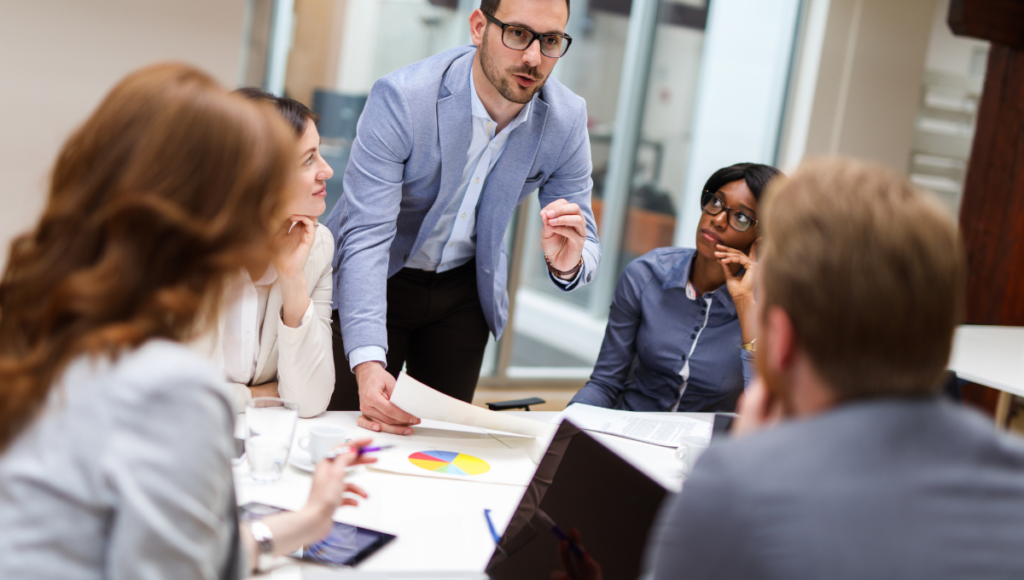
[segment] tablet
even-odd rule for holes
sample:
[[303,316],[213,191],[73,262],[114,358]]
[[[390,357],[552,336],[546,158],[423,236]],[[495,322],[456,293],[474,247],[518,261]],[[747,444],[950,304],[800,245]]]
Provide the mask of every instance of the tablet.
[[[393,540],[397,536],[337,522],[334,522],[331,532],[321,540],[301,549],[291,556],[307,561],[336,566],[354,566]],[[257,520],[269,515],[286,511],[279,508],[257,503],[249,503],[240,507],[240,520],[244,522]]]
[[601,567],[604,580],[636,579],[640,573],[647,537],[667,490],[568,420],[563,420],[486,568],[486,573],[495,580],[518,580],[551,577],[552,572],[561,568],[558,550],[560,534],[577,528],[586,549]]

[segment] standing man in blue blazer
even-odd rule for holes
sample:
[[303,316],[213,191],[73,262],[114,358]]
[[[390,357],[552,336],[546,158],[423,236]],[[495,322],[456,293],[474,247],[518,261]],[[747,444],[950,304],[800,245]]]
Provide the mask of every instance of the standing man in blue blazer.
[[375,83],[360,119],[344,181],[344,194],[326,222],[335,236],[334,347],[337,383],[330,409],[361,409],[360,427],[408,435],[419,420],[390,403],[389,398],[403,363],[411,376],[453,397],[470,402],[475,390],[489,331],[499,338],[507,322],[507,258],[504,237],[515,207],[539,189],[542,247],[553,284],[567,292],[592,281],[600,261],[600,248],[590,202],[592,181],[585,101],[549,75],[572,41],[565,33],[570,0],[484,0],[469,18],[473,45],[456,48],[396,71]]

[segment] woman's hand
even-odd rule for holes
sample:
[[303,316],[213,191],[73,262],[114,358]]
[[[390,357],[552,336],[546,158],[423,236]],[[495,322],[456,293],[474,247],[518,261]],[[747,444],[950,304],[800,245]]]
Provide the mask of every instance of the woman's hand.
[[273,243],[274,256],[273,262],[280,278],[284,280],[294,281],[305,276],[305,268],[315,236],[316,224],[312,219],[306,216],[291,216],[282,226],[274,236]]
[[[327,535],[332,528],[332,516],[336,509],[342,506],[358,506],[358,500],[345,494],[353,494],[365,499],[369,496],[361,487],[345,482],[346,467],[374,463],[378,459],[360,455],[354,450],[332,459],[324,459],[317,464],[313,476],[312,486],[307,504],[302,511],[308,513],[310,520],[310,533],[315,536],[312,542]],[[370,444],[371,439],[365,438],[343,445],[351,448],[364,447]]]
[[[347,494],[368,498],[368,494],[358,486],[344,482],[346,468],[353,465],[374,463],[377,459],[359,455],[354,449],[368,445],[371,441],[368,437],[338,447],[351,447],[350,451],[333,459],[326,459],[319,462],[314,471],[311,491],[306,505],[299,512],[284,512],[268,516],[261,520],[271,531],[274,541],[274,554],[279,556],[289,554],[302,547],[322,539],[329,534],[333,526],[332,516],[335,510],[343,505],[358,506],[357,500]],[[249,569],[255,570],[259,553],[255,540],[247,527],[242,527],[239,531],[249,557]]]
[[[751,245],[750,256],[738,250],[717,243],[715,255],[722,267],[726,277],[726,281],[729,292],[735,302],[753,302],[754,269],[757,265],[756,256],[760,238]],[[745,269],[742,276],[735,275],[733,271],[733,265],[737,265]]]
[[[757,247],[761,241],[759,237],[752,245],[749,256],[738,250],[720,244],[716,245],[716,250],[715,254],[725,274],[727,288],[733,300],[741,326],[742,342],[746,344],[751,343],[756,337],[756,321],[754,316],[756,309],[753,289],[755,277]],[[742,276],[737,276],[733,271],[733,267],[742,266],[745,270]]]
[[278,274],[278,280],[282,293],[282,312],[284,325],[293,328],[298,327],[310,303],[305,275],[305,266],[315,239],[316,221],[306,216],[291,216],[274,237],[274,264]]

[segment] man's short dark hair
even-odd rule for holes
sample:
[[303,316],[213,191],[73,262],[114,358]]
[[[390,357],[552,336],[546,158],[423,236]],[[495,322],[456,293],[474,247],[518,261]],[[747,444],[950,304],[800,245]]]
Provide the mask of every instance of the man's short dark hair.
[[286,97],[280,97],[258,88],[252,87],[239,88],[234,92],[251,100],[267,102],[273,105],[295,131],[297,135],[301,137],[305,131],[307,121],[311,121],[315,124],[319,122],[320,116],[299,101]]
[[[500,4],[500,0],[481,0],[480,10],[486,14],[495,15],[498,9]],[[570,10],[570,0],[566,0],[567,14],[568,17]]]
[[767,165],[752,163],[738,163],[718,170],[710,176],[705,185],[703,191],[716,192],[728,183],[740,180],[744,180],[757,201],[760,201],[762,194],[770,181],[783,174],[777,169]]

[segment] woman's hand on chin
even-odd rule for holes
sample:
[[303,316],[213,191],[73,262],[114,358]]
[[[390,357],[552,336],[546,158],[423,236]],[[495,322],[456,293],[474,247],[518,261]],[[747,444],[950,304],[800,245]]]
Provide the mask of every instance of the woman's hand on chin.
[[289,217],[274,236],[274,257],[273,261],[279,277],[284,281],[295,281],[304,277],[305,265],[308,259],[312,245],[315,239],[316,223],[312,217],[294,215]]
[[[757,265],[756,255],[760,237],[751,247],[749,256],[739,250],[717,243],[715,254],[724,271],[728,290],[735,303],[741,303],[745,304],[754,302],[754,295],[753,288],[755,276],[754,271]],[[734,265],[738,265],[745,270],[741,276],[737,276],[733,271]]]

